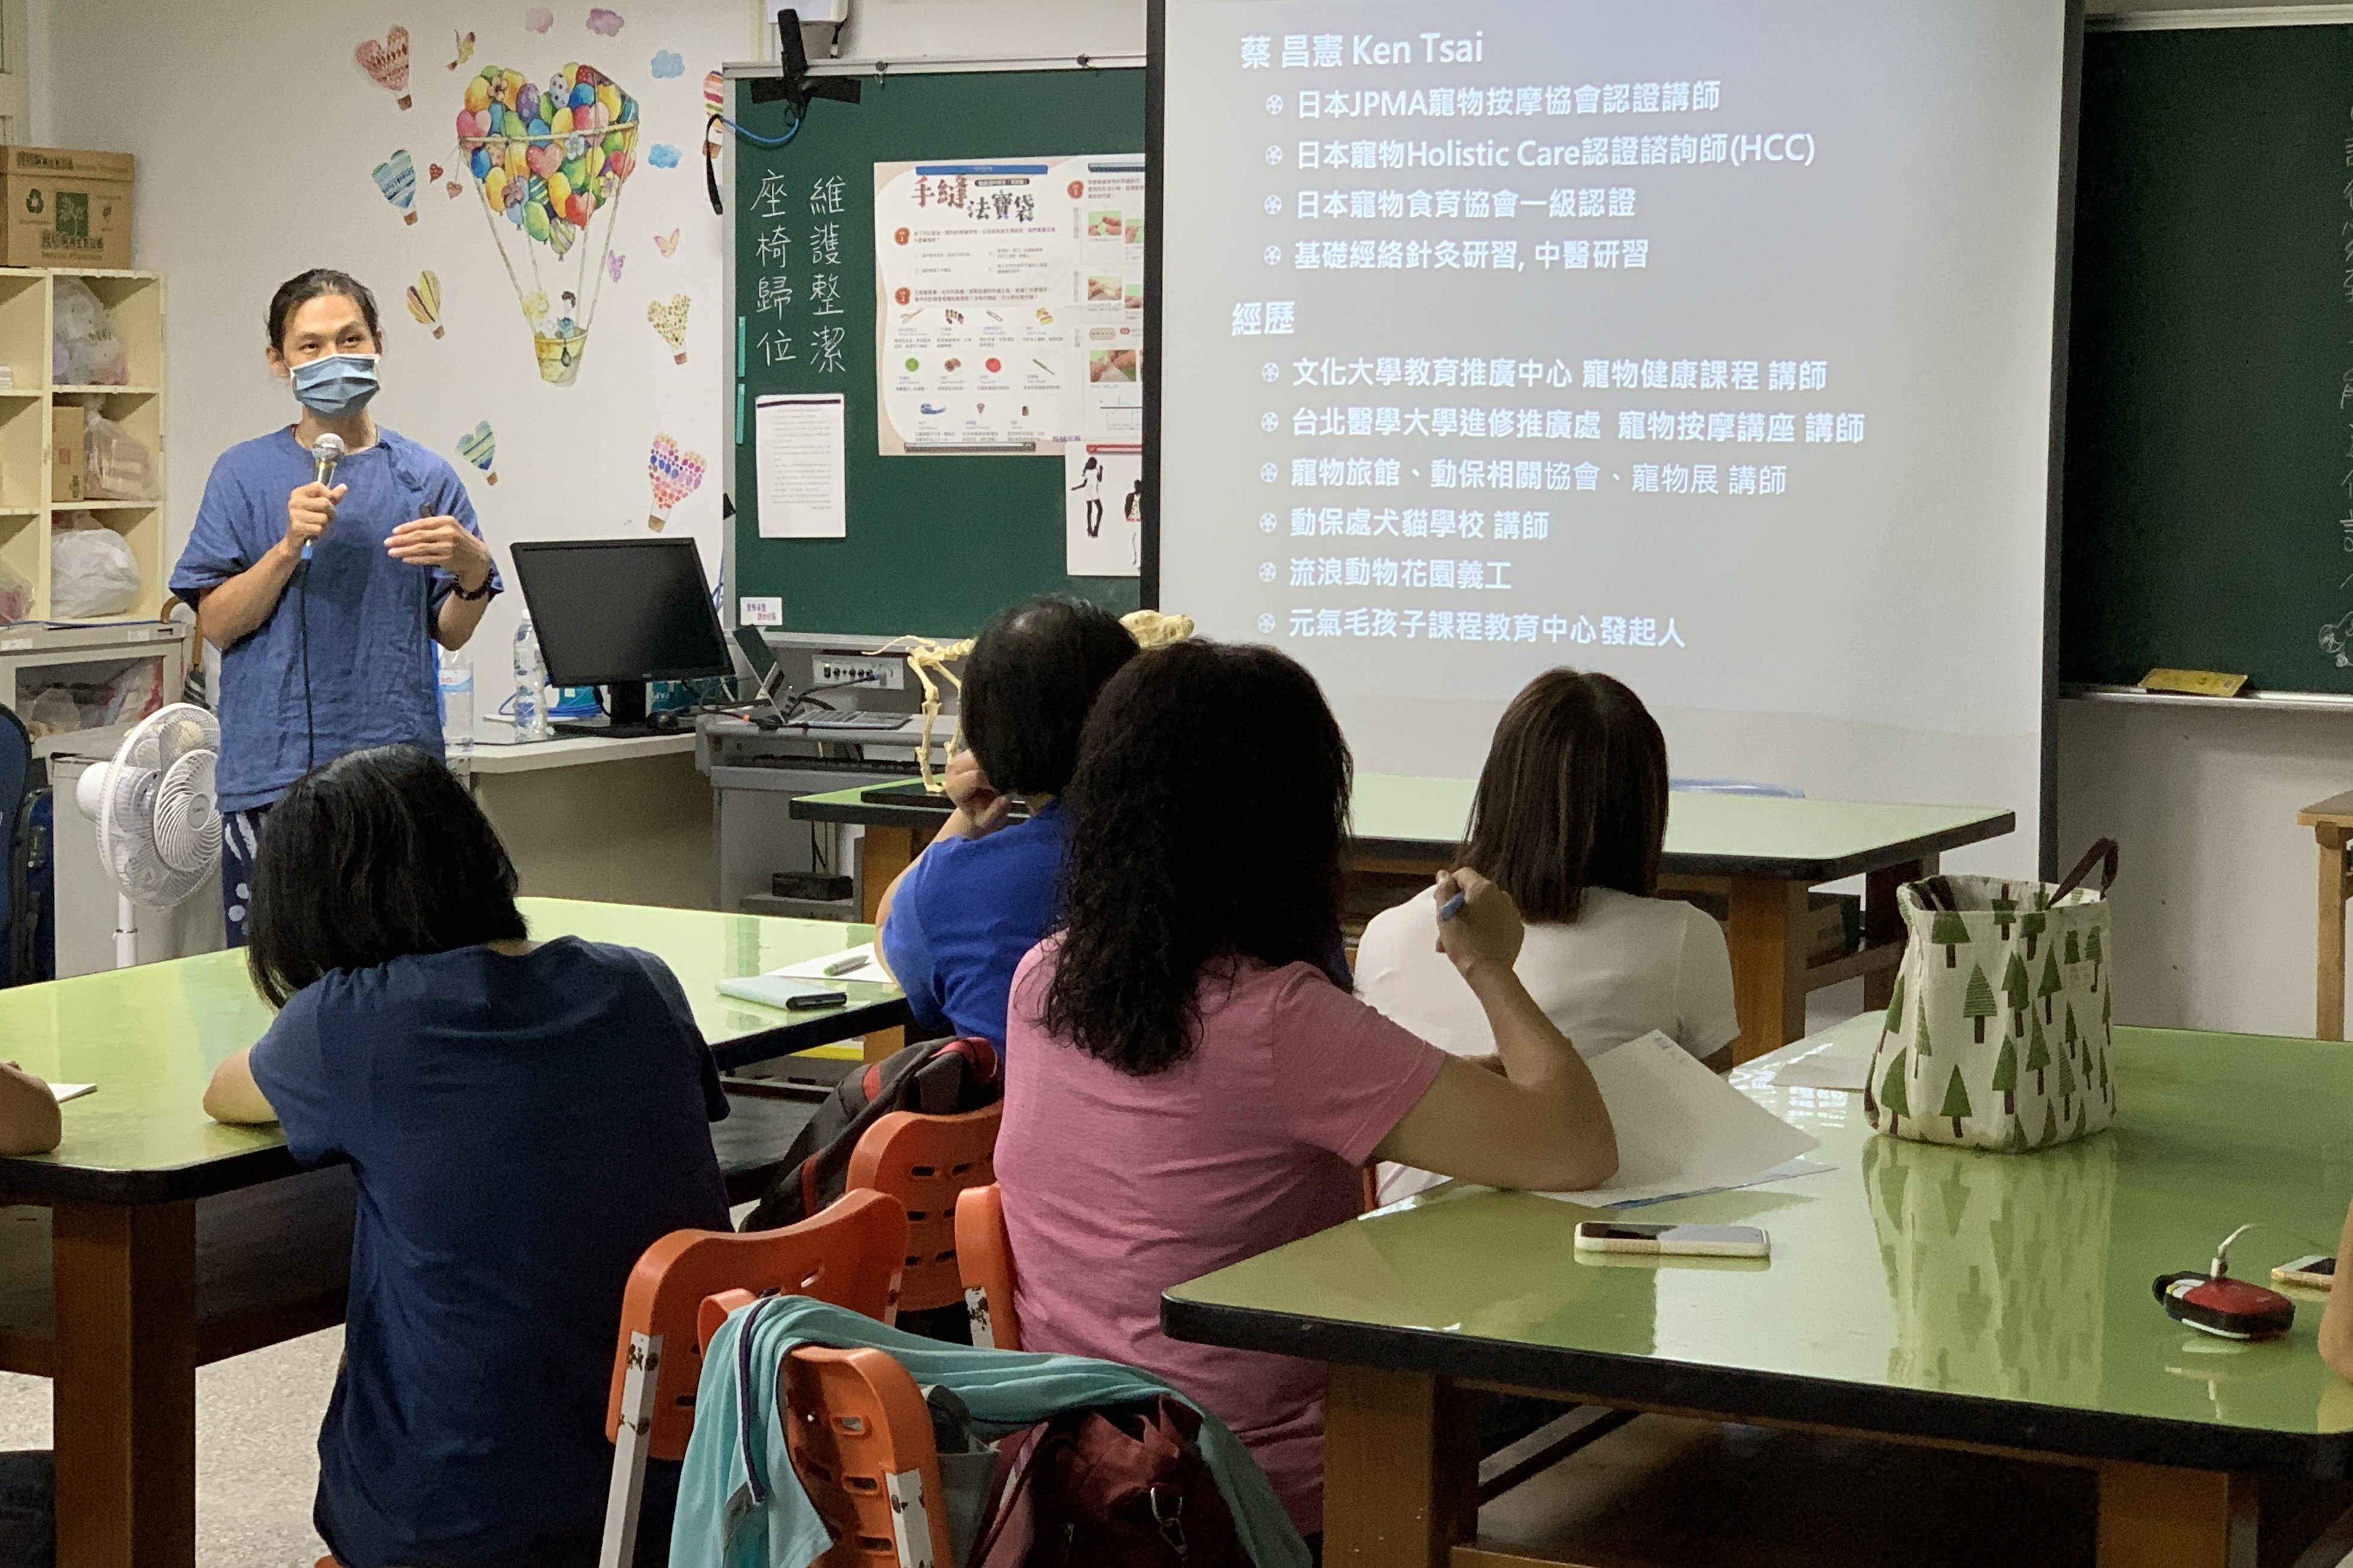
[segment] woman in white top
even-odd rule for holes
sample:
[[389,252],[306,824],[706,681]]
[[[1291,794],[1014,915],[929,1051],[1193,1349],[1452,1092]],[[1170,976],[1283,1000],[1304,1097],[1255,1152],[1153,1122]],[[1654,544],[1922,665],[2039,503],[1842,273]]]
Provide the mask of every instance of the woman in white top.
[[[1721,1071],[1738,1031],[1728,952],[1716,921],[1689,902],[1655,897],[1668,809],[1668,767],[1663,734],[1634,692],[1612,677],[1559,668],[1538,677],[1514,700],[1498,725],[1476,794],[1468,839],[1456,863],[1488,878],[1511,894],[1527,922],[1515,972],[1540,1007],[1587,1058],[1656,1029]],[[1437,944],[1434,899],[1420,894],[1371,920],[1359,947],[1356,982],[1364,1000],[1408,1030],[1457,1056],[1486,1057],[1496,1049],[1478,1003]],[[1379,1200],[1392,1203],[1440,1179],[1408,1166],[1382,1164]]]

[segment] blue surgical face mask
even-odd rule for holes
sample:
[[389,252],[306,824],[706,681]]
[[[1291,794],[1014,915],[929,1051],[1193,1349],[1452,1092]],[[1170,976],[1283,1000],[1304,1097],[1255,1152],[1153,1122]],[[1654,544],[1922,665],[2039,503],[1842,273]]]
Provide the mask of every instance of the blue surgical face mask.
[[322,417],[340,418],[358,412],[368,404],[379,388],[376,355],[338,353],[322,357],[291,367],[291,382],[294,395],[301,404]]

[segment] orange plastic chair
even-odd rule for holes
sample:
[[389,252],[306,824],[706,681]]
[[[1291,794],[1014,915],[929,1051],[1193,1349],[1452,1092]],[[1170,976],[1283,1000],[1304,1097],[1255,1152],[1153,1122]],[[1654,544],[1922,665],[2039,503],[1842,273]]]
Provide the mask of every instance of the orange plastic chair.
[[790,1352],[780,1394],[791,1458],[807,1493],[836,1540],[814,1568],[954,1568],[944,1495],[928,1408],[912,1376],[897,1361],[880,1350],[804,1347]]
[[962,1303],[964,1286],[957,1268],[955,1213],[959,1194],[969,1188],[994,1184],[993,1151],[1002,1111],[1001,1104],[971,1112],[940,1117],[894,1111],[881,1118],[860,1137],[847,1171],[848,1190],[877,1190],[899,1199],[907,1213],[908,1233],[900,1310],[919,1311]]
[[1001,1190],[994,1184],[965,1189],[957,1197],[955,1216],[956,1257],[975,1348],[1017,1351],[1022,1348],[1018,1317],[1015,1304],[1016,1276],[1009,1237],[1005,1225]]
[[894,1318],[907,1243],[906,1211],[887,1192],[853,1192],[821,1214],[787,1228],[754,1233],[679,1231],[654,1242],[636,1265],[626,1287],[607,1418],[607,1434],[617,1446],[601,1562],[603,1568],[624,1568],[633,1554],[647,1458],[681,1459],[691,1433],[703,1347],[723,1311],[704,1322],[702,1306],[707,1297],[741,1289],[745,1300],[765,1291],[809,1296],[889,1322]]

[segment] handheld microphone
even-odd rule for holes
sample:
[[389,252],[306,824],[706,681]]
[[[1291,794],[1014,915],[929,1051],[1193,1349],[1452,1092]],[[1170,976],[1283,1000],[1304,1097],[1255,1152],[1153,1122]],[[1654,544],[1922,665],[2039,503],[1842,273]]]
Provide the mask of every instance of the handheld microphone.
[[[312,450],[315,482],[322,486],[329,484],[345,453],[344,444],[341,437],[332,433],[325,433],[319,437]],[[309,562],[312,555],[312,542],[305,542],[301,552],[301,560]]]

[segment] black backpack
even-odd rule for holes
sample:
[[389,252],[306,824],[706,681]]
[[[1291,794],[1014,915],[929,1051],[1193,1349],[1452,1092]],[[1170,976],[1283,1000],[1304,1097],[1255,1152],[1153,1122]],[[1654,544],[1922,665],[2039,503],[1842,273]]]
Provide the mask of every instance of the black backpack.
[[860,1139],[876,1121],[895,1110],[941,1116],[979,1110],[1002,1100],[1004,1077],[995,1049],[986,1038],[969,1037],[913,1044],[841,1080],[784,1156],[786,1167],[740,1228],[748,1231],[773,1229],[797,1223],[822,1211],[843,1194],[849,1163]]
[[32,757],[30,737],[11,710],[0,705],[0,986],[49,978],[40,939],[46,921],[48,877],[47,833],[44,809],[49,799],[46,763]]

